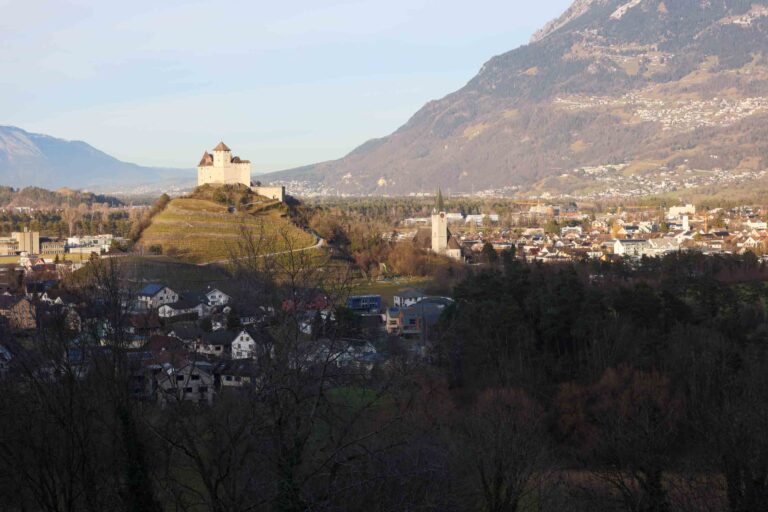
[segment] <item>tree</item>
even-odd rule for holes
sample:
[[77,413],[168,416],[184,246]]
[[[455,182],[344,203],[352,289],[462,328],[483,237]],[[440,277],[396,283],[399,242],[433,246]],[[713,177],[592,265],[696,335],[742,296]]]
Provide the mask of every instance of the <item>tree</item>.
[[498,263],[499,257],[497,252],[493,246],[490,242],[485,242],[482,249],[482,253],[486,261],[491,265],[495,265]]
[[563,386],[557,400],[559,411],[559,428],[571,441],[577,453],[600,479],[612,486],[629,512],[665,512],[670,510],[668,497],[663,481],[664,472],[671,468],[674,455],[680,448],[684,415],[682,396],[673,389],[669,379],[655,372],[647,373],[624,366],[616,370],[608,369],[599,381],[587,387],[570,384]]
[[553,219],[550,219],[546,224],[544,228],[545,232],[549,234],[559,234],[560,232],[560,227],[557,221]]
[[543,412],[523,391],[512,389],[488,389],[479,396],[475,405],[470,411],[458,413],[460,417],[452,434],[456,476],[460,480],[465,480],[466,485],[460,485],[466,495],[462,508],[466,510],[482,510],[490,512],[516,512],[527,496],[539,496],[552,468],[548,446]]

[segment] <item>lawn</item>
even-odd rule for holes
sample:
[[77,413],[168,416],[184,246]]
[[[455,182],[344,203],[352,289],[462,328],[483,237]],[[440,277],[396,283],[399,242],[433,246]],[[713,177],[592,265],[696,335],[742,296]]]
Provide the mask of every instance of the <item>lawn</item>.
[[381,295],[384,306],[392,306],[394,297],[397,293],[409,288],[413,288],[423,290],[431,284],[431,279],[427,278],[400,278],[390,281],[379,281],[373,282],[365,281],[354,284],[350,290],[350,295]]

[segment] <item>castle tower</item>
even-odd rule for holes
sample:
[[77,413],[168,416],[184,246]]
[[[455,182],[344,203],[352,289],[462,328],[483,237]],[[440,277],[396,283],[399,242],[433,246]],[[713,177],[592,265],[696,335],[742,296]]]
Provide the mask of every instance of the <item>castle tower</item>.
[[223,167],[230,164],[232,160],[232,156],[230,148],[221,142],[213,149],[213,163],[214,167]]
[[436,212],[431,215],[432,233],[432,251],[438,254],[444,254],[448,247],[448,220],[445,212]]

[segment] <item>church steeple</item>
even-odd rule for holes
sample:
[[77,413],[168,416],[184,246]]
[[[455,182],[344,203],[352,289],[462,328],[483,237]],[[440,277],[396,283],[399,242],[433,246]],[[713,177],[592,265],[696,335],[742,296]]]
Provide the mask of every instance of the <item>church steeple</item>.
[[439,214],[439,212],[444,212],[445,210],[444,200],[443,197],[442,192],[440,187],[438,187],[436,202],[436,210]]

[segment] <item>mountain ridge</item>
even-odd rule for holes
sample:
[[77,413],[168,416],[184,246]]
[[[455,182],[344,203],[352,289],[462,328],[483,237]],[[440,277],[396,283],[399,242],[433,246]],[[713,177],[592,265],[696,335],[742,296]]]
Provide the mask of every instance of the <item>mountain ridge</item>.
[[169,187],[181,178],[191,182],[194,175],[191,170],[145,167],[119,160],[83,141],[61,139],[49,135],[29,132],[14,126],[0,126],[0,183],[15,187],[42,187],[52,189],[66,187],[113,192],[122,192],[155,186],[160,190]]
[[[761,172],[767,166],[768,146],[762,127],[768,114],[768,7],[765,2],[678,0],[577,0],[566,12],[534,35],[531,43],[491,58],[463,88],[424,106],[393,134],[366,142],[339,160],[263,175],[262,180],[300,183],[328,193],[394,195],[432,191],[438,185],[457,193],[483,190],[508,191],[528,194],[565,193],[588,196],[616,188],[618,194],[643,195],[727,182],[727,174],[718,174],[716,179],[687,179],[685,172]],[[625,166],[618,170],[605,166]]]

